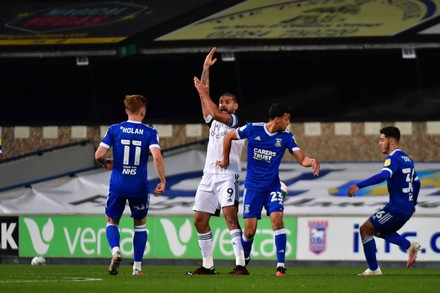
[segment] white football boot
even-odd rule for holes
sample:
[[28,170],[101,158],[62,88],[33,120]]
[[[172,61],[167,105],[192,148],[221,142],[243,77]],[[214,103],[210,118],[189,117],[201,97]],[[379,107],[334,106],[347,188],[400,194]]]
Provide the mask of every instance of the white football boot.
[[374,271],[368,268],[362,273],[358,274],[358,276],[373,276],[382,275],[382,272],[379,266],[375,271],[374,269]]
[[417,257],[417,253],[421,250],[421,246],[419,243],[415,242],[411,242],[411,245],[407,251],[408,255],[407,267],[409,267],[415,263]]

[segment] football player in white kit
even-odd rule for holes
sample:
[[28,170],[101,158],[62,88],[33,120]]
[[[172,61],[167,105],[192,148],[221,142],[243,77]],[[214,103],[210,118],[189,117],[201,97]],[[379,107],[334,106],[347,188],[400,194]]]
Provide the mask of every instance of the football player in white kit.
[[203,115],[206,123],[211,123],[209,133],[209,139],[205,164],[202,178],[196,192],[193,210],[195,211],[194,222],[198,235],[198,241],[203,260],[202,266],[187,274],[194,275],[209,275],[216,274],[213,257],[213,237],[209,222],[211,216],[219,216],[221,209],[231,236],[231,241],[236,259],[236,267],[228,274],[233,275],[250,275],[245,265],[244,253],[241,241],[242,230],[238,221],[239,182],[238,180],[241,169],[240,158],[243,146],[243,142],[238,141],[232,145],[231,154],[231,163],[227,169],[218,167],[215,163],[223,157],[223,139],[225,134],[238,127],[238,119],[235,113],[238,107],[237,99],[233,94],[225,93],[220,97],[218,107],[212,100],[209,93],[209,68],[218,60],[213,57],[216,48],[213,48],[205,58],[201,80],[194,76],[194,83],[200,97]]

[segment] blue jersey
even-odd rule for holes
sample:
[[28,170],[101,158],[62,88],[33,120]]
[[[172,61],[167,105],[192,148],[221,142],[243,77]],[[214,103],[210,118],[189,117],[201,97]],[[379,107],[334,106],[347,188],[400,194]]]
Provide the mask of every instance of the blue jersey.
[[390,173],[390,175],[387,180],[387,185],[390,197],[390,200],[386,207],[391,211],[398,214],[412,215],[418,194],[414,194],[413,185],[415,181],[419,181],[415,170],[414,163],[409,156],[399,149],[395,149],[391,154],[387,156],[383,166],[382,171],[386,171]]
[[109,193],[114,194],[131,197],[142,197],[146,195],[150,192],[147,170],[147,164],[149,156],[149,152],[150,148],[159,147],[159,140],[157,130],[139,122],[133,121],[128,121],[110,126],[100,145],[108,148],[113,147],[113,167],[110,180]]
[[287,130],[274,133],[269,133],[266,127],[266,123],[249,123],[241,127],[237,131],[237,137],[240,139],[248,138],[247,155],[247,168],[245,182],[245,188],[251,190],[268,191],[275,187],[279,188],[280,184],[279,173],[279,167],[286,148],[291,153],[299,149],[291,132]]

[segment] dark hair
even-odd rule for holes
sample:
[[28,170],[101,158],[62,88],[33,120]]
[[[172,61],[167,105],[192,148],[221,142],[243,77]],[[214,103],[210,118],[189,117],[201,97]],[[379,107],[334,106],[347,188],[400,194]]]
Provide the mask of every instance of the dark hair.
[[395,138],[399,143],[400,137],[400,130],[396,127],[392,126],[388,126],[383,128],[380,130],[380,133],[386,135],[384,136],[388,138],[390,137]]
[[221,97],[224,96],[231,97],[234,102],[238,104],[238,98],[233,94],[229,92],[226,92],[222,94]]
[[277,117],[282,117],[285,113],[289,113],[290,115],[290,108],[286,105],[279,103],[274,103],[276,104],[272,104],[270,108],[269,107],[268,115],[271,120]]

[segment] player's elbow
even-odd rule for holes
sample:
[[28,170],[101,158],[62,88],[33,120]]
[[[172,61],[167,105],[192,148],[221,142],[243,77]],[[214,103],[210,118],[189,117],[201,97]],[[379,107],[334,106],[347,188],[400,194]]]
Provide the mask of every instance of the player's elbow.
[[413,184],[413,190],[414,194],[418,195],[419,192],[421,187],[421,183],[418,179],[417,181],[414,181]]
[[419,180],[415,180],[417,181],[414,181],[413,185],[417,188],[420,189],[421,185],[421,181]]
[[95,159],[97,162],[101,161],[104,157],[104,156],[97,153],[95,153]]

